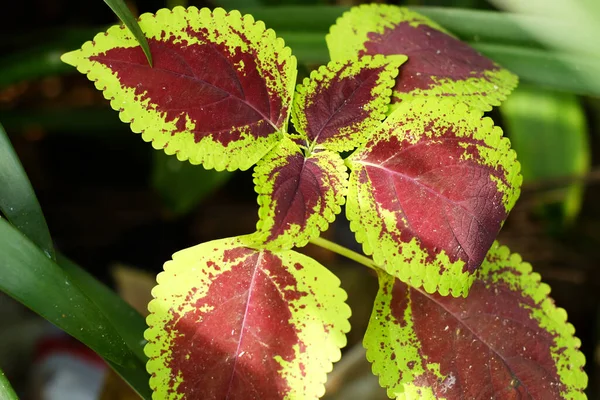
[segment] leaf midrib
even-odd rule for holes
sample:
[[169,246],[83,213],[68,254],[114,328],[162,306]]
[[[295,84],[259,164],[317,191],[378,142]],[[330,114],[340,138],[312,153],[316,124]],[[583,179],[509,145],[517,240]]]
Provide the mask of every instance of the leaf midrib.
[[[228,96],[236,99],[250,108],[259,115],[273,127],[276,132],[280,130],[271,119],[271,117],[267,116],[247,101],[246,100],[234,95],[223,89],[205,80],[194,75],[193,76],[180,73],[167,69],[155,67],[150,67],[147,65],[143,65],[136,63],[112,59],[104,56],[103,60],[114,63],[119,63],[136,68],[143,69],[158,70],[175,76],[184,79],[202,82],[204,85],[212,87]],[[245,94],[241,85],[238,75],[236,70],[236,79],[237,83],[240,87],[240,91]],[[181,60],[189,67],[189,63],[183,59]],[[202,106],[207,106],[214,103],[210,103]],[[178,57],[181,57],[177,54]],[[218,100],[222,101],[223,99]],[[109,67],[109,69],[113,69]]]

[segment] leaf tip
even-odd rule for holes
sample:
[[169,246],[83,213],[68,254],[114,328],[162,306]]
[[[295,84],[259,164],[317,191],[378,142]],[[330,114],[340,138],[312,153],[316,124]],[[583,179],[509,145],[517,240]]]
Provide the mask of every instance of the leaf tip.
[[81,51],[79,50],[75,50],[63,54],[60,56],[60,60],[65,63],[72,66],[76,67],[77,66]]

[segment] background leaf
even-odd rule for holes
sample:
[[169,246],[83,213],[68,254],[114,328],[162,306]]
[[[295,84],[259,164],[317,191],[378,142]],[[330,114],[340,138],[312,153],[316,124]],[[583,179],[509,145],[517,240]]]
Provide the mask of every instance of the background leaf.
[[169,209],[176,215],[183,215],[189,212],[196,206],[206,197],[230,180],[233,174],[225,171],[218,172],[213,170],[206,170],[201,166],[179,161],[176,157],[167,155],[163,152],[153,152],[153,161],[151,175],[152,186],[158,193]]
[[[22,221],[24,231],[20,232],[0,218],[0,229],[5,229],[6,235],[1,234],[6,251],[0,251],[0,277],[0,289],[94,350],[101,356],[145,399],[150,398],[147,374],[144,367],[146,360],[143,350],[144,343],[143,334],[146,327],[144,319],[113,292],[84,270],[59,254],[57,263],[47,259],[42,262],[38,259],[43,253],[48,257],[51,250],[54,257],[54,250],[36,248],[29,240],[39,238],[50,240],[50,236],[39,204],[27,177],[4,132],[0,126],[0,151],[4,168],[0,169],[0,179],[7,190],[0,194],[0,202],[8,210],[5,214],[11,222]],[[24,215],[17,212],[24,203],[30,211]]]
[[438,294],[429,294],[411,287],[384,273],[380,272],[380,288],[364,342],[368,358],[373,364],[373,372],[379,376],[381,385],[388,388],[388,396],[395,397],[403,394],[408,398],[495,398],[586,399],[583,390],[587,384],[587,377],[583,370],[585,359],[579,350],[580,342],[574,335],[574,327],[566,321],[565,310],[556,307],[549,295],[550,290],[520,257],[495,243],[480,270],[468,298],[443,297]]
[[120,365],[130,364],[133,354],[121,337],[94,303],[81,291],[68,274],[42,252],[39,248],[5,220],[0,219],[0,257],[0,289],[91,348],[100,355]]
[[172,261],[165,263],[165,271],[159,274],[149,309],[146,353],[150,358],[148,369],[152,375],[150,383],[159,399],[199,398],[249,398],[272,399],[295,398],[317,398],[323,394],[326,375],[331,369],[331,363],[340,359],[340,348],[346,344],[345,334],[349,329],[350,310],[344,302],[346,296],[337,277],[315,261],[303,255],[290,251],[275,253],[247,248],[243,238],[231,238],[204,243],[175,253]]
[[539,194],[538,199],[542,205],[560,204],[561,212],[560,218],[565,222],[570,222],[576,217],[581,206],[584,187],[582,182],[577,183],[576,178],[584,176],[590,169],[590,147],[585,114],[579,99],[574,95],[530,87],[523,87],[515,91],[500,108],[503,120],[513,148],[517,152],[522,168],[523,179],[525,184],[557,178],[573,177],[574,181],[565,187],[559,187],[553,191]]
[[27,176],[2,126],[0,124],[0,210],[11,223],[28,237],[51,258],[55,258],[53,244],[43,213]]
[[150,66],[153,64],[151,51],[147,41],[136,19],[134,18],[129,9],[123,0],[103,0],[119,18],[131,32],[141,47],[145,55]]
[[118,27],[112,27],[104,34],[97,35],[93,42],[88,42],[79,50],[65,54],[62,59],[87,75],[111,102],[114,109],[119,110],[121,120],[130,122],[132,131],[142,133],[142,138],[168,154],[177,154],[178,159],[220,170],[248,169],[276,144],[287,127],[296,73],[296,60],[281,40],[250,17],[243,18],[238,12],[226,13],[223,9],[207,10],[190,9],[159,10],[156,15],[146,13],[141,18],[141,24],[149,39],[154,56],[155,68],[147,67],[131,36]]
[[475,272],[484,258],[518,196],[522,178],[519,174],[519,165],[507,139],[502,138],[502,132],[489,118],[481,119],[481,113],[469,111],[467,104],[436,100],[429,101],[415,100],[402,103],[372,135],[367,143],[348,158],[347,163],[351,170],[346,212],[352,230],[366,255],[372,254],[376,264],[383,266],[388,273],[416,287],[423,287],[428,292],[438,291],[443,295],[466,296]]

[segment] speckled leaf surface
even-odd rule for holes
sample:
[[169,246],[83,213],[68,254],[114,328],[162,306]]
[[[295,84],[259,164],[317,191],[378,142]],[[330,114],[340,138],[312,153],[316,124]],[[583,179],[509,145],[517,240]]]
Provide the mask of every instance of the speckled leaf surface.
[[346,295],[335,276],[311,258],[292,251],[275,253],[246,247],[246,239],[242,237],[212,241],[175,253],[158,276],[158,285],[152,292],[154,298],[149,305],[148,329],[144,335],[148,341],[145,351],[149,358],[147,367],[152,377],[150,381],[155,400],[176,399],[315,399],[323,395],[326,374],[340,357],[340,348],[346,344],[345,334],[349,329],[350,308],[345,304]]
[[487,111],[501,103],[517,84],[517,77],[489,59],[481,55],[468,45],[455,38],[434,22],[423,16],[407,9],[391,5],[372,4],[355,7],[339,18],[327,37],[327,43],[332,60],[344,60],[355,56],[381,54],[387,55],[402,54],[408,56],[408,61],[401,67],[394,91],[392,104],[418,97],[430,97],[434,96],[449,97],[468,104],[471,108]]
[[466,299],[426,293],[411,287],[383,272],[379,274],[380,287],[364,341],[368,358],[373,364],[373,372],[379,376],[380,384],[387,388],[389,397],[404,399],[568,399],[586,399],[583,390],[588,382],[583,369],[586,360],[579,350],[580,340],[574,337],[574,327],[566,321],[566,311],[556,307],[549,295],[550,289],[518,254],[510,254],[509,249],[495,243],[487,256]]
[[489,118],[481,118],[481,112],[469,112],[466,105],[436,100],[405,102],[379,126],[363,149],[358,149],[347,161],[351,171],[346,211],[351,227],[366,254],[372,254],[375,262],[384,267],[387,272],[416,287],[423,287],[429,293],[437,291],[444,295],[465,296],[473,280],[473,274],[480,265],[519,194],[521,181],[520,168],[509,142]]
[[405,56],[389,56],[375,55],[334,62],[311,72],[310,77],[305,78],[302,85],[298,85],[294,103],[292,118],[296,129],[300,132],[300,137],[307,148],[320,147],[335,151],[347,151],[359,146],[365,139],[365,133],[385,118],[398,70],[401,64],[407,60]]
[[172,10],[163,9],[154,14],[145,14],[140,17],[140,26],[148,40],[155,65],[150,68],[141,49],[128,30],[121,26],[115,26],[86,43],[78,50],[63,55],[62,60],[88,76],[110,101],[112,107],[120,112],[121,121],[130,123],[133,131],[139,133],[157,149],[163,149],[168,154],[177,154],[178,159],[220,170],[248,169],[274,146],[287,128],[296,76],[296,60],[281,39],[277,38],[272,30],[266,30],[262,22],[257,22],[249,15],[242,16],[236,11],[227,13],[219,7],[215,10],[177,7]]
[[282,142],[262,159],[256,166],[254,175],[255,189],[258,194],[259,218],[255,239],[267,249],[289,249],[295,246],[301,247],[307,244],[309,240],[327,229],[329,223],[333,222],[345,201],[348,179],[347,169],[339,154],[326,150],[315,151],[307,156],[290,138],[285,138]]

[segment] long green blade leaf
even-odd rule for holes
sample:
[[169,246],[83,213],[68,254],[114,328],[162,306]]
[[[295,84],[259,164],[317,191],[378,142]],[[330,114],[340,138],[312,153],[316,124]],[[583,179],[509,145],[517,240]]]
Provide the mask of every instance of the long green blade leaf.
[[516,46],[478,43],[469,43],[477,50],[491,58],[518,75],[522,81],[546,87],[578,94],[596,96],[600,95],[600,57],[585,56],[581,55],[577,56],[557,51],[539,50]]
[[2,370],[0,370],[0,400],[18,400],[18,397],[14,391],[7,378]]
[[0,210],[11,223],[33,241],[49,257],[54,259],[54,250],[51,237],[42,211],[28,178],[2,126],[0,124]]
[[59,253],[57,257],[57,262],[69,275],[75,283],[98,307],[104,314],[132,351],[141,362],[145,363],[147,358],[143,351],[145,343],[143,335],[147,326],[144,318],[134,309],[113,291],[104,285],[83,269]]
[[150,66],[152,66],[152,58],[149,46],[146,38],[141,30],[137,21],[133,16],[123,0],[103,0],[121,20],[132,33],[141,46],[148,60]]
[[[578,98],[572,94],[550,91],[539,88],[523,86],[517,89],[500,107],[507,133],[511,140],[511,147],[517,152],[525,185],[533,182],[568,177],[582,176],[589,171],[591,154],[584,110]],[[576,217],[581,205],[583,194],[583,182],[573,182],[565,187],[556,187],[554,192],[542,193],[537,196],[546,209],[556,209],[545,206],[560,205],[559,213],[562,221],[568,223]]]
[[80,290],[71,277],[19,231],[4,219],[0,219],[0,281],[0,289],[58,327],[82,342],[103,357],[120,365],[130,365],[138,360],[100,309]]

